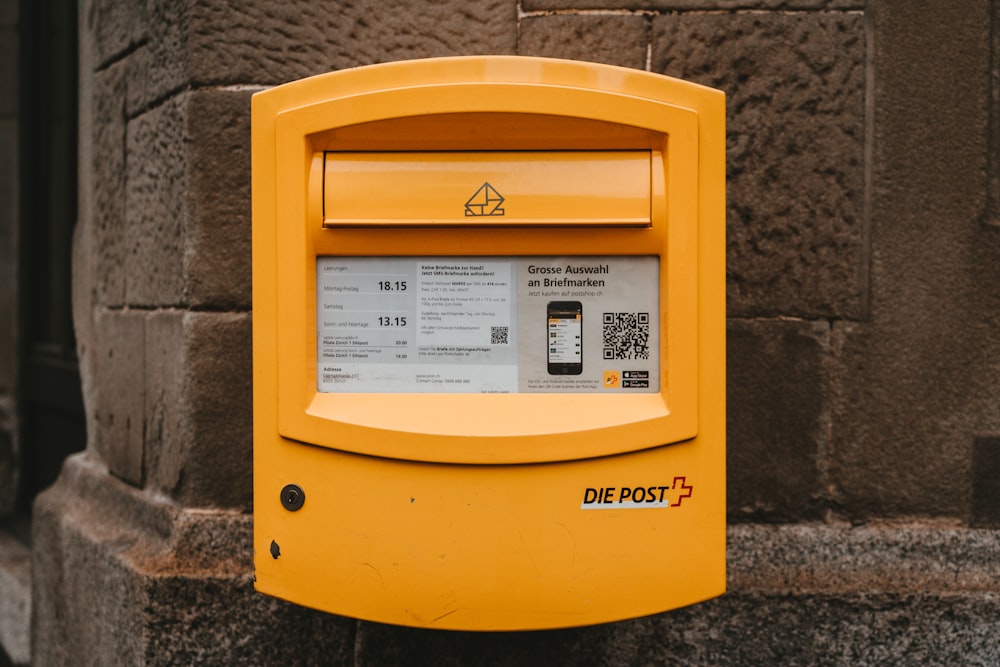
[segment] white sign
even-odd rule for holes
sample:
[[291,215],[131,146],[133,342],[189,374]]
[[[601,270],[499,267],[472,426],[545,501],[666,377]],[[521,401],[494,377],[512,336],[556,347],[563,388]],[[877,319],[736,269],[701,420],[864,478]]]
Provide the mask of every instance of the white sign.
[[659,261],[657,257],[590,256],[586,257],[317,257],[317,335],[318,391],[325,392],[370,393],[659,392]]

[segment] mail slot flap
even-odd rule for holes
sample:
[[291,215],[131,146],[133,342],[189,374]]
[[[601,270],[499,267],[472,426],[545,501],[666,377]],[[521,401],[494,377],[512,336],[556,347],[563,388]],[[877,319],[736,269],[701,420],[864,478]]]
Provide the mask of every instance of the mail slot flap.
[[641,227],[651,225],[651,152],[646,150],[619,151],[498,151],[472,152],[324,152],[323,225],[328,227],[382,225],[489,226],[611,225]]

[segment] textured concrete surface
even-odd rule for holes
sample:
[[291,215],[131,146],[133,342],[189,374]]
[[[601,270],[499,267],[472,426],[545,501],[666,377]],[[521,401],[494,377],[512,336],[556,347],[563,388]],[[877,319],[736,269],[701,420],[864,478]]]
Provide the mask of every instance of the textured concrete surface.
[[249,91],[197,91],[176,96],[130,119],[126,114],[123,96],[127,83],[124,64],[117,62],[95,75],[93,158],[94,180],[94,235],[98,249],[95,294],[96,302],[110,307],[127,305],[144,307],[188,305],[212,309],[250,308]]
[[519,55],[562,58],[597,62],[641,69],[645,68],[647,53],[646,49],[648,22],[645,17],[638,15],[556,15],[552,16],[527,16],[521,19],[520,26]]
[[150,485],[188,506],[213,506],[249,510],[251,506],[251,464],[252,384],[250,350],[251,328],[249,314],[172,311],[152,314],[147,324],[146,393],[146,444]]
[[679,14],[654,17],[652,29],[652,70],[725,90],[727,94],[727,306],[729,316],[863,317],[866,286],[864,280],[863,169],[865,32],[861,13],[826,12],[820,13]]
[[863,323],[835,323],[834,330],[831,478],[845,516],[856,518],[923,515],[971,518],[972,447],[978,436],[1000,433],[1000,394],[997,390],[996,361],[1000,356],[1000,237],[982,222],[986,193],[988,67],[990,48],[988,4],[888,2],[873,5],[874,42],[871,267],[871,319]]
[[731,520],[797,521],[820,519],[830,510],[827,473],[830,427],[828,369],[830,331],[828,322],[761,320],[730,320],[727,329],[727,483],[728,514]]
[[91,177],[96,186],[93,190],[93,239],[96,268],[93,288],[95,301],[106,306],[122,306],[125,302],[126,266],[125,257],[129,248],[130,236],[126,230],[126,168],[125,69],[123,63],[115,63],[93,76],[94,100],[92,125]]
[[126,63],[128,113],[134,116],[182,90],[188,85],[275,84],[335,69],[408,58],[484,53],[515,53],[517,36],[516,3],[506,0],[479,0],[457,3],[404,0],[387,9],[368,2],[262,0],[251,3],[222,0],[189,4],[180,0],[155,0],[123,6],[108,0],[91,2],[86,24],[98,68],[119,59]]
[[97,436],[87,445],[102,455],[111,473],[137,486],[142,484],[143,476],[144,407],[146,386],[144,369],[145,313],[141,311],[100,311],[96,318],[96,327],[99,332],[94,351],[96,371],[94,381],[98,391],[93,400]]
[[198,4],[192,11],[190,30],[192,78],[196,83],[278,83],[326,71],[393,60],[454,55],[515,53],[517,36],[516,3],[509,0],[486,0],[450,1],[400,0],[387,7],[364,1],[265,0],[250,4],[233,0]]
[[249,310],[251,299],[250,267],[251,263],[250,240],[251,214],[249,125],[250,91],[205,90],[191,96],[187,112],[190,147],[188,166],[190,173],[190,214],[194,222],[188,233],[189,239],[185,260],[187,275],[187,302],[196,308]]
[[126,276],[125,299],[128,304],[145,306],[181,304],[185,302],[186,290],[184,254],[189,230],[194,223],[190,218],[188,193],[190,186],[188,166],[189,135],[186,126],[189,92],[173,97],[133,119],[127,124],[125,151],[125,244],[124,271]]

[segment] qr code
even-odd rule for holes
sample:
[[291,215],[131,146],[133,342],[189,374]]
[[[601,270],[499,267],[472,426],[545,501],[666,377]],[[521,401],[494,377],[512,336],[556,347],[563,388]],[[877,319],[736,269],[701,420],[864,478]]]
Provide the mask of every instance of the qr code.
[[648,312],[605,312],[603,316],[603,358],[607,360],[626,359],[644,360],[649,358],[649,351],[650,321]]
[[491,326],[491,344],[496,345],[501,344],[505,345],[509,343],[509,328],[506,326]]

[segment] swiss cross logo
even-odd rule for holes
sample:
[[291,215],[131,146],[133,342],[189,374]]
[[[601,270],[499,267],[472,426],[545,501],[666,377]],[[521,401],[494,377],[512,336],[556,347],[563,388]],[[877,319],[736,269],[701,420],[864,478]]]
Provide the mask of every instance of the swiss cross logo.
[[687,476],[674,476],[670,485],[656,483],[643,485],[607,486],[589,487],[585,489],[580,509],[591,510],[681,508],[684,500],[692,497],[694,486],[687,484]]
[[501,206],[506,199],[486,181],[473,195],[465,204],[465,216],[473,217],[503,216],[505,211]]

